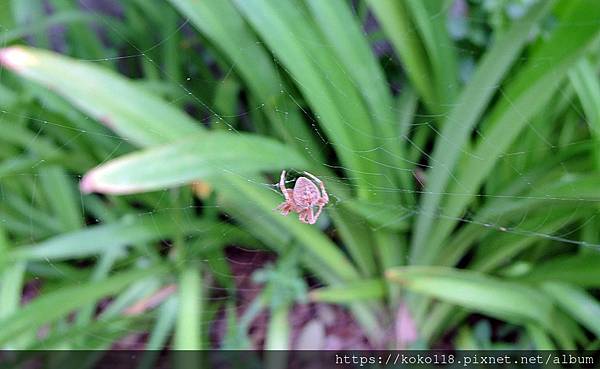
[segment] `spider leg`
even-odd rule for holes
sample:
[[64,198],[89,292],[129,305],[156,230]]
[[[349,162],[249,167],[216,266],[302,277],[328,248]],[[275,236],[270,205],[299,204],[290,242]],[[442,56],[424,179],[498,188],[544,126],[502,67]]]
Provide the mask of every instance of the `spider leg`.
[[287,216],[292,209],[291,205],[287,202],[284,202],[280,204],[275,210],[278,210],[282,215]]
[[[314,224],[320,215],[325,204],[320,204],[318,209],[317,212],[314,217],[314,221],[313,224]],[[311,212],[312,214],[312,209]]]
[[322,181],[315,176],[308,172],[304,171],[303,173],[309,177],[316,182],[320,184]]
[[288,191],[285,186],[285,180],[286,172],[287,171],[283,170],[280,177],[279,187],[280,187],[282,193],[287,201],[291,200],[290,199]]
[[[324,205],[329,202],[329,198],[324,186],[323,182],[315,176],[305,171],[304,174],[308,176],[319,185],[321,192],[321,196],[319,200],[318,199],[318,204],[321,208],[321,204]],[[319,212],[320,214],[320,209]]]
[[298,217],[299,221],[303,222],[304,224],[305,222],[304,218],[303,220],[304,215],[304,211],[300,211],[299,213],[298,211]]
[[307,219],[307,223],[310,224],[315,224],[316,220],[316,217],[314,216],[312,208],[308,208],[306,211]]
[[305,209],[298,212],[299,216],[299,220],[303,223],[308,223],[308,220],[307,215],[308,217],[307,209]]
[[293,202],[293,190],[289,189],[284,189],[283,193],[285,198],[285,201],[280,204],[275,210],[276,210],[280,211],[282,215],[286,215],[291,211],[295,211],[296,208]]

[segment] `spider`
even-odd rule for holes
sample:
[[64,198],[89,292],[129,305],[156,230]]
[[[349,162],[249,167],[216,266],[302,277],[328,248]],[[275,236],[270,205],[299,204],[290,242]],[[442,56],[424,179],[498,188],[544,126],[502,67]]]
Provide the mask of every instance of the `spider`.
[[[295,212],[299,214],[299,220],[304,223],[310,224],[314,224],[320,215],[323,208],[328,202],[329,198],[322,181],[308,172],[304,172],[311,180],[303,176],[297,179],[293,189],[286,189],[285,184],[286,173],[284,169],[281,174],[279,186],[285,198],[284,202],[278,206],[276,210],[279,210],[282,215],[287,216],[290,212]],[[317,214],[313,214],[313,207],[318,206]],[[320,190],[315,183],[319,185]]]

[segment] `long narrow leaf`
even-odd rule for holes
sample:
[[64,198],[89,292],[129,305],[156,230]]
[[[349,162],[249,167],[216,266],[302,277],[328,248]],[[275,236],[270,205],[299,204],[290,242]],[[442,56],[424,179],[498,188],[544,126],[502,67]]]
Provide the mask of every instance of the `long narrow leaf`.
[[399,283],[407,289],[476,311],[512,321],[521,322],[536,322],[545,327],[551,327],[553,305],[545,296],[534,289],[518,283],[505,282],[479,273],[440,267],[420,267],[414,266],[388,270],[386,275],[392,281]]
[[0,64],[26,78],[42,84],[58,92],[69,101],[123,136],[141,145],[152,145],[201,131],[200,126],[175,106],[164,103],[158,98],[137,87],[118,75],[93,66],[89,63],[78,61],[50,52],[18,46],[0,50]]
[[596,299],[581,289],[571,286],[567,284],[554,282],[555,283],[544,283],[543,288],[547,293],[553,297],[557,304],[597,336],[600,336],[600,305]]
[[0,332],[0,346],[29,330],[38,328],[46,323],[52,322],[79,307],[121,290],[130,284],[144,277],[159,275],[167,270],[163,267],[155,267],[146,269],[122,273],[99,282],[80,284],[65,288],[38,298],[14,314],[5,318],[0,321],[2,328]]
[[170,237],[178,231],[190,235],[208,230],[211,224],[199,221],[176,223],[167,215],[162,214],[147,216],[127,217],[116,223],[89,227],[78,231],[62,234],[36,244],[20,246],[12,249],[8,254],[8,258],[12,261],[59,260],[83,258],[101,254],[111,249],[139,243],[148,242]]
[[89,172],[81,182],[81,187],[84,192],[98,192],[116,194],[138,193],[184,185],[196,180],[202,180],[239,175],[249,174],[259,171],[277,171],[287,168],[297,168],[301,170],[309,164],[292,149],[270,139],[255,135],[224,132],[215,132],[177,141],[166,145],[118,158]]

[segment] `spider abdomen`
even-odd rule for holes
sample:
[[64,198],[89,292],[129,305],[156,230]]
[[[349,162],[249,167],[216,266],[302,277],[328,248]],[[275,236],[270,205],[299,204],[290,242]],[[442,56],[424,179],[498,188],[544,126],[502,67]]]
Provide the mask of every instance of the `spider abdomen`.
[[316,203],[320,196],[319,191],[316,185],[308,179],[304,177],[299,177],[294,187],[293,197],[297,206],[304,208],[311,207]]

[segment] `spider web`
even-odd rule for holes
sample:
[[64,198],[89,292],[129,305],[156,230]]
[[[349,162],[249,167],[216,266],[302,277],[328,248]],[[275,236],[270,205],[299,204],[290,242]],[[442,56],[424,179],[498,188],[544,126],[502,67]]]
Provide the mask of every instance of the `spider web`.
[[[207,82],[193,73],[178,80],[151,55],[173,37],[189,40],[197,35],[188,19],[181,18],[173,33],[147,47],[142,47],[102,17],[95,24],[103,32],[110,31],[128,53],[86,59],[89,63],[122,62],[132,60],[146,64],[168,82],[175,85],[179,95],[169,96],[169,104],[181,106],[184,101],[202,112],[195,115],[204,122],[209,121],[215,126],[222,125],[233,134],[252,129],[253,118],[261,114],[265,117],[266,102],[239,99],[236,114],[220,114],[212,104],[194,92],[194,86]],[[242,245],[230,245],[222,258],[231,268],[232,274],[226,276],[211,266],[216,260],[201,259],[204,270],[210,270],[205,276],[206,304],[229,301],[227,288],[218,283],[218,278],[227,279],[236,284],[236,292],[240,298],[235,306],[224,304],[212,319],[203,321],[203,329],[214,331],[227,329],[229,315],[247,311],[258,294],[265,291],[260,283],[252,282],[252,275],[277,260],[274,254]],[[103,138],[112,142],[113,150],[99,164],[109,161],[133,149],[127,139],[108,132],[91,118],[80,112],[76,115],[90,122],[92,130],[67,121],[70,117],[58,115],[41,100],[41,108],[34,113],[2,108],[0,112],[0,127],[6,127],[16,120],[24,120],[36,135],[27,145],[32,146],[44,138],[48,131],[59,132],[64,138],[57,143],[57,149],[68,148],[75,143]],[[471,225],[488,229],[491,234],[498,233],[537,238],[556,246],[566,247],[573,245],[600,251],[600,244],[592,240],[582,239],[581,229],[596,220],[599,210],[590,210],[583,222],[574,222],[570,218],[554,233],[543,232],[544,223],[531,226],[525,224],[529,217],[527,213],[517,220],[478,221],[474,213],[467,212],[458,218],[448,216],[444,207],[435,210],[435,218],[458,220],[459,227]],[[45,197],[40,169],[48,163],[43,159],[20,172],[0,178],[0,198],[3,203],[9,203],[12,189],[3,182],[26,177],[32,180],[31,185],[22,189],[30,203],[23,209],[29,209],[29,242],[33,244],[43,241],[37,236],[36,206]],[[502,154],[496,167],[508,168],[514,177],[525,180],[529,190],[536,190],[536,184],[527,181],[527,173],[523,173],[514,163],[520,157],[526,158],[531,153],[593,144],[593,140],[569,140],[560,144],[549,142],[534,123],[528,122],[526,134],[532,138],[534,147],[530,150],[509,151]],[[416,166],[411,172],[417,182],[427,181],[423,174],[433,166],[430,147],[416,141],[420,130],[432,131],[436,140],[446,140],[434,122],[440,117],[418,113],[407,134],[402,137],[418,153],[417,160],[403,159]],[[202,201],[194,201],[185,206],[173,206],[170,202],[172,190],[162,190],[153,208],[142,208],[132,216],[149,220],[164,214],[178,220],[178,214],[190,210],[199,213],[216,210],[221,213],[220,222],[214,222],[213,227],[239,221],[218,204],[210,205]],[[350,150],[359,157],[365,157],[366,152],[337,147],[320,128],[319,120],[303,102],[301,97],[290,84],[283,84],[281,92],[289,106],[299,109],[325,151]],[[377,230],[400,221],[411,221],[424,211],[418,205],[412,207],[401,204],[377,203],[383,214],[396,213],[398,217],[389,219],[389,223],[374,224],[362,216],[355,216],[349,225]],[[479,192],[475,201],[501,199],[524,200],[539,200],[570,204],[573,217],[579,219],[580,203],[594,200],[569,197],[506,195]],[[319,177],[327,184],[345,188],[352,192],[356,190],[354,179],[357,170],[329,161],[319,164],[340,175]],[[309,308],[298,306],[290,316],[291,326],[300,327],[313,320],[313,315],[347,314],[343,310],[313,305]],[[329,190],[330,201],[315,227],[328,231],[335,230],[335,225],[327,214],[327,209],[336,209],[349,199]],[[263,181],[232,172],[257,188],[267,189],[280,195],[277,173],[262,177]],[[397,67],[398,63],[385,39],[373,43],[385,68]],[[474,61],[477,57],[472,51],[452,45],[462,56],[461,72],[466,80],[472,71]],[[27,272],[34,278],[29,278],[25,293],[35,297],[45,292],[39,288],[44,283],[36,275],[38,265]],[[245,61],[235,61],[225,67],[214,65],[214,73],[223,81],[230,77],[236,79],[236,64]],[[71,283],[76,284],[82,282],[64,273],[63,263],[47,258],[44,264]],[[373,185],[372,191],[424,195],[424,189],[405,189],[392,186],[386,187]],[[67,46],[62,27],[54,27],[50,38],[61,47]],[[80,195],[81,215],[84,219],[91,214],[88,196],[102,198],[95,195]],[[306,168],[288,168],[287,188],[292,187],[296,178]],[[102,13],[92,0],[80,1],[81,8],[94,14]],[[153,288],[165,297],[158,305],[166,301],[173,291],[169,283]],[[371,137],[351,121],[344,121],[352,135]],[[321,285],[317,277],[308,270],[301,269],[312,289]],[[207,57],[213,55],[215,47],[203,41],[197,51]],[[331,348],[356,348],[364,344],[359,337],[359,341],[348,341]],[[466,37],[459,21],[450,25],[456,38]],[[266,318],[264,314],[256,318],[252,329],[265,330]],[[80,179],[82,173],[72,173],[65,176],[74,186]],[[0,211],[0,223],[10,229],[9,215]],[[485,20],[470,18],[462,13],[460,21],[485,24]],[[398,92],[403,87],[396,82],[384,81],[390,90]],[[291,75],[280,61],[273,58],[282,71],[281,79],[286,81],[286,75]],[[473,196],[468,193],[444,192],[445,197]],[[578,107],[570,103],[582,122],[587,119]],[[287,117],[284,103],[277,107],[277,113]],[[501,86],[488,86],[499,91],[500,98],[507,98]],[[100,264],[105,255],[93,258],[91,264]],[[10,29],[0,24],[0,35],[9,33]],[[0,81],[10,77],[0,67]],[[371,147],[366,151],[387,152],[381,147]],[[117,263],[122,268],[137,261],[133,260]],[[266,215],[256,214],[258,221],[270,220]],[[485,134],[476,129],[477,138],[485,140]],[[138,337],[138,330],[128,330],[129,336]],[[452,169],[448,169],[452,182],[457,180]],[[566,176],[570,175],[568,167],[560,162]],[[121,17],[119,6],[113,3],[114,11]],[[164,241],[164,249],[172,248],[170,241]],[[297,42],[301,45],[309,42],[298,37]],[[463,150],[463,155],[474,156],[473,152]],[[113,337],[105,337],[106,343],[114,342]],[[28,37],[28,41],[36,45],[35,37]],[[322,48],[331,48],[330,44],[321,44]],[[397,106],[390,106],[389,110],[396,111]],[[400,172],[406,168],[392,167]],[[512,12],[519,12],[518,8],[510,8]],[[48,238],[59,235],[49,233]],[[295,344],[302,338],[296,337]]]

